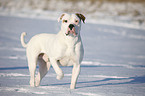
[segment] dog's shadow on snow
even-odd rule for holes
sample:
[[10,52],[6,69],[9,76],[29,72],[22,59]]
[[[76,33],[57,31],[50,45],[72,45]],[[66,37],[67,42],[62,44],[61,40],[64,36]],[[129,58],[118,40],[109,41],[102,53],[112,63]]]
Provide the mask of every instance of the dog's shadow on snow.
[[[128,78],[124,77],[126,78],[105,78],[101,80],[96,80],[84,81],[80,82],[82,81],[79,81],[77,83],[77,88],[76,86],[77,89],[81,88],[90,87],[105,86],[114,85],[129,84],[138,84],[145,83],[145,75],[141,76],[129,77]],[[70,85],[70,83],[58,83],[60,84],[56,83],[58,84],[49,84],[53,86],[66,85]],[[88,66],[91,67],[100,67],[98,66]],[[84,67],[89,67],[87,66],[81,66]],[[109,67],[108,65],[107,67]],[[89,78],[87,79],[89,80]]]
[[[100,80],[98,80],[94,81],[96,80],[92,81],[80,82],[78,82],[79,87],[76,88],[92,87],[102,86],[109,85],[114,85],[129,84],[136,84],[145,83],[145,74],[144,76],[140,76],[125,78],[107,78]],[[118,82],[116,83],[117,82],[112,82],[114,81],[113,80]],[[79,85],[80,83],[81,85],[82,86]],[[97,84],[98,83],[100,84]]]
[[[104,86],[107,85],[105,86],[109,85],[107,86],[111,85],[115,85],[128,84],[138,84],[145,83],[145,75],[141,76],[140,76],[125,78],[107,78],[100,80],[87,81],[79,82],[81,81],[77,82],[77,86],[79,87],[76,87],[76,89],[90,87]],[[66,85],[70,85],[70,83],[61,83],[57,84],[50,84],[51,86]],[[113,82],[114,79],[115,82]],[[117,80],[117,84],[116,82]],[[111,83],[112,82],[114,83]]]
[[[128,84],[138,84],[145,83],[145,75],[141,76],[139,76],[124,78],[105,78],[101,80],[97,80],[83,81],[82,82],[80,81],[77,82],[77,87],[76,88],[78,89],[80,88],[91,87],[103,86],[107,85],[105,86],[109,85],[107,86],[111,85],[115,85]],[[28,67],[26,66],[22,66],[24,67],[12,67],[0,68],[1,72],[3,70],[11,70],[24,69],[28,69]],[[44,86],[53,86],[66,85],[70,85],[70,83],[55,83],[56,84],[41,85]],[[93,65],[92,67],[94,67]]]

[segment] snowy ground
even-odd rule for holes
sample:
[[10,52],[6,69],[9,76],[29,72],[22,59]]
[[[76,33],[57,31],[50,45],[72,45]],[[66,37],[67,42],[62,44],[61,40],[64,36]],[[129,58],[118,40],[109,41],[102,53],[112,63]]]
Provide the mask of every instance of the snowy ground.
[[25,53],[25,49],[21,46],[19,37],[22,32],[27,32],[28,34],[25,38],[27,42],[33,35],[44,32],[47,33],[56,33],[59,31],[60,25],[57,21],[40,19],[35,19],[14,17],[4,16],[0,16],[0,96],[38,96],[36,95],[47,96],[145,96],[145,30],[113,26],[108,25],[94,24],[89,23],[83,24],[81,33],[84,45],[85,51],[85,56],[81,66],[81,72],[78,81],[77,85],[77,89],[73,90],[68,89],[70,85],[71,73],[72,67],[61,67],[65,74],[65,77],[61,80],[56,80],[56,76],[52,67],[46,76],[42,81],[40,87],[33,88],[29,86],[29,75]]

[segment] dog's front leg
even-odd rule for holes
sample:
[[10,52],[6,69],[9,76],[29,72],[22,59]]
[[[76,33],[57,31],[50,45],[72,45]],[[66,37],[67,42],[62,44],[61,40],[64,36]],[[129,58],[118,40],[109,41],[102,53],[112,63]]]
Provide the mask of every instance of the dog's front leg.
[[71,83],[70,88],[71,89],[75,89],[77,80],[80,72],[80,64],[77,64],[73,66],[72,75]]
[[64,76],[64,75],[58,64],[58,61],[54,59],[50,59],[51,64],[55,71],[57,75],[57,77],[55,77],[59,80],[63,78]]

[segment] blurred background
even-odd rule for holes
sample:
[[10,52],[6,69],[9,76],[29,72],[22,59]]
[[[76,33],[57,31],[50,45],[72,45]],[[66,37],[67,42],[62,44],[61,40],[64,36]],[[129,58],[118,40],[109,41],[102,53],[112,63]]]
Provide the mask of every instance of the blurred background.
[[87,16],[87,21],[93,23],[102,23],[122,26],[135,27],[140,28],[144,28],[145,24],[145,0],[0,0],[0,15],[19,16],[24,17],[28,17],[35,18],[35,17],[39,18],[52,19],[56,20],[56,19],[60,14],[61,13],[66,12],[70,13],[79,12],[85,14],[86,18]]

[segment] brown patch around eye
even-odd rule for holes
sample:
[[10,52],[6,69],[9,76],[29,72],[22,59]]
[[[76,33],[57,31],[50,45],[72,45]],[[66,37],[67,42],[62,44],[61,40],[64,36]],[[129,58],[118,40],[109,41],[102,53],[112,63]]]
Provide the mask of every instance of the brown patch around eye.
[[63,23],[67,23],[68,21],[67,20],[63,20]]
[[78,23],[79,21],[80,20],[75,20],[75,23]]

